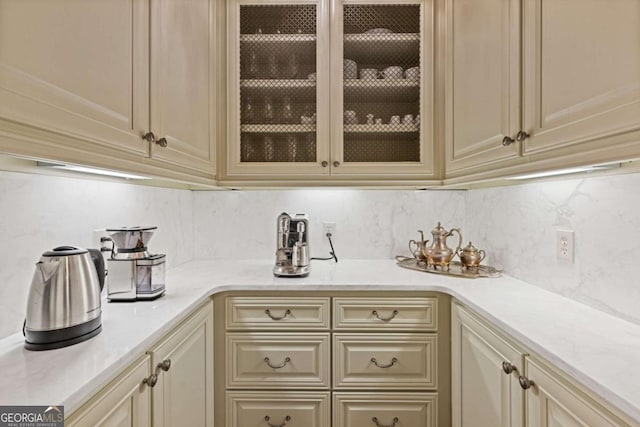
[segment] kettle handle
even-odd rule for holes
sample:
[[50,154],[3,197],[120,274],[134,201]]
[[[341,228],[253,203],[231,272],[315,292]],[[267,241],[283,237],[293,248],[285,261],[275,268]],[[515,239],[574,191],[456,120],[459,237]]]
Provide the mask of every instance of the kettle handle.
[[98,276],[101,293],[104,287],[105,279],[105,266],[104,259],[100,250],[94,249],[88,249],[90,255],[96,269]]
[[454,228],[449,231],[448,236],[450,236],[455,232],[457,233],[459,237],[459,241],[457,246],[455,250],[454,249],[454,254],[458,255],[459,256],[458,252],[461,248],[462,244],[462,240],[463,238],[459,228]]

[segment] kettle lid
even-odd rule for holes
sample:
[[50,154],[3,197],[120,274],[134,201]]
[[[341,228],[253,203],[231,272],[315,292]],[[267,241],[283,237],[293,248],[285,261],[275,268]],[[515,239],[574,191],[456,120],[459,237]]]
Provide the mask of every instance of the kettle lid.
[[42,254],[43,257],[55,257],[75,255],[83,254],[88,253],[87,249],[71,246],[60,246],[53,249]]

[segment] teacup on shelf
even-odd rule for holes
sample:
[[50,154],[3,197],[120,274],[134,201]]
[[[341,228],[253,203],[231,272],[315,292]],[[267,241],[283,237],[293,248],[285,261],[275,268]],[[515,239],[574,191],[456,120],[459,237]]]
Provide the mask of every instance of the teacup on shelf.
[[379,77],[379,72],[377,69],[373,68],[364,68],[360,70],[360,79],[367,80],[378,79]]
[[381,73],[383,79],[402,79],[403,77],[403,68],[399,66],[391,66],[384,68]]
[[395,115],[391,116],[389,123],[391,125],[399,125],[401,124],[400,117],[399,115]]
[[405,69],[404,75],[405,79],[410,80],[416,81],[419,80],[420,76],[420,67],[413,67],[406,70]]
[[344,112],[344,124],[352,125],[357,124],[358,124],[358,121],[356,113],[354,110],[347,110],[345,111]]

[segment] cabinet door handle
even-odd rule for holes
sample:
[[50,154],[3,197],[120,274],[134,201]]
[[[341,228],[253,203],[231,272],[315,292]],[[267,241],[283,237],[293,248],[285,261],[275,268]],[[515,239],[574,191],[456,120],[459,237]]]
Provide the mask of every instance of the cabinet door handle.
[[393,310],[392,314],[388,317],[382,317],[378,314],[377,310],[373,310],[372,312],[372,316],[373,315],[380,320],[387,322],[395,318],[399,313],[399,311],[397,310]]
[[141,137],[146,141],[152,143],[156,143],[156,138],[154,133],[152,132],[147,132]]
[[502,368],[505,374],[511,374],[512,372],[516,372],[518,371],[516,366],[507,361],[503,361],[502,364]]
[[142,381],[143,384],[147,385],[152,388],[156,385],[158,378],[156,374],[152,374],[148,377],[143,379],[145,380]]
[[340,166],[340,162],[336,160],[336,161],[333,162],[333,166],[335,167],[339,167]]
[[169,371],[169,370],[171,366],[171,359],[166,359],[157,365],[157,368],[162,370],[166,372]]
[[514,143],[515,141],[514,139],[508,136],[505,136],[502,141],[502,145],[506,147]]
[[531,380],[524,376],[519,376],[519,382],[522,389],[526,390],[530,388],[536,384]]
[[395,357],[392,358],[390,363],[386,364],[383,364],[379,363],[375,357],[373,357],[369,360],[376,366],[380,368],[389,368],[398,363],[398,359]]
[[265,312],[272,320],[276,320],[277,321],[285,319],[287,316],[291,315],[291,310],[289,309],[286,310],[282,316],[276,316],[272,315],[269,309],[266,309]]
[[399,422],[399,418],[398,417],[394,417],[392,421],[392,424],[386,424],[388,425],[382,424],[378,421],[377,417],[373,417],[372,420],[373,424],[374,422],[376,426],[381,427],[395,427],[398,422]]
[[166,138],[163,137],[161,138],[154,143],[162,148],[166,148],[168,146],[168,142]]
[[521,130],[517,133],[516,138],[516,139],[518,142],[522,142],[531,136],[526,132]]
[[321,166],[326,168],[326,166],[327,168],[329,164],[326,160],[321,162]]
[[291,417],[289,415],[285,416],[285,417],[282,423],[278,424],[272,424],[269,422],[270,418],[268,415],[263,418],[269,427],[284,427],[291,419]]
[[284,361],[281,364],[277,365],[272,365],[270,361],[269,357],[265,357],[263,360],[270,368],[275,369],[279,369],[284,367],[291,361],[290,357],[285,357]]

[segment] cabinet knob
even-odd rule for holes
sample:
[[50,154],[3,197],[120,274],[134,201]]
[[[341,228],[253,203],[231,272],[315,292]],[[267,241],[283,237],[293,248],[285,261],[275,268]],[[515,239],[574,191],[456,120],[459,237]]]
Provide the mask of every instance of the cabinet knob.
[[517,367],[509,362],[505,361],[503,361],[502,364],[502,368],[505,374],[510,374],[513,372],[517,372]]
[[279,369],[284,367],[291,361],[290,357],[285,357],[284,361],[280,364],[279,365],[275,365],[271,364],[269,357],[265,357],[263,360],[270,368],[275,369]]
[[154,133],[152,132],[148,132],[142,136],[142,140],[143,139],[148,142],[152,143],[156,143],[156,138]]
[[146,378],[141,382],[146,385],[147,385],[152,388],[156,385],[158,378],[156,374],[152,374],[148,377]]
[[284,319],[288,316],[292,314],[291,310],[289,309],[286,310],[282,316],[276,316],[271,313],[269,309],[266,309],[265,312],[266,315],[273,320],[279,321]]
[[166,372],[169,371],[169,370],[171,366],[171,359],[166,359],[157,365],[157,369],[158,368]]
[[339,167],[340,166],[340,162],[336,160],[336,161],[333,162],[333,166],[335,167]]
[[329,163],[325,160],[326,161],[322,161],[321,164],[322,167],[328,167]]
[[272,424],[269,422],[270,418],[268,415],[263,418],[269,427],[284,427],[291,419],[291,417],[289,415],[285,416],[285,417],[282,423],[278,424]]
[[502,145],[506,147],[514,143],[515,141],[514,139],[508,136],[505,136],[502,141]]
[[398,417],[394,417],[392,421],[392,424],[383,424],[378,421],[377,417],[373,417],[372,420],[373,424],[374,422],[377,427],[395,427],[398,422],[399,422],[399,418]]
[[155,142],[156,144],[157,145],[163,148],[166,148],[168,145],[168,141],[166,140],[167,139],[163,137],[161,138]]
[[522,142],[528,138],[529,138],[530,135],[526,132],[521,130],[521,131],[518,132],[516,136],[516,140],[519,142]]
[[531,380],[524,376],[519,376],[519,382],[522,389],[526,390],[532,387],[532,386],[536,384]]

